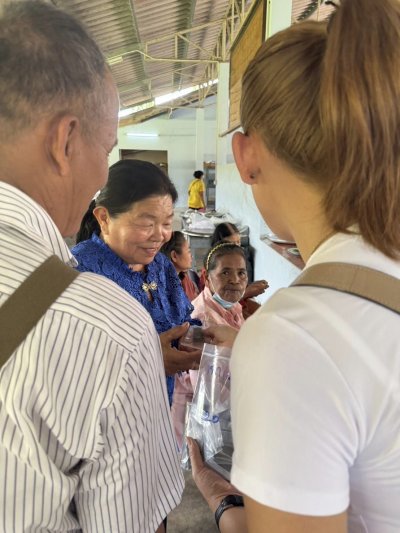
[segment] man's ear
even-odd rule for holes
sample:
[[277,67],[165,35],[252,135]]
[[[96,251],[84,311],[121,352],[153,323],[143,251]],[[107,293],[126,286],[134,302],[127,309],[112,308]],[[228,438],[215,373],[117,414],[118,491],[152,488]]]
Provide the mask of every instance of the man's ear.
[[254,140],[251,136],[246,135],[240,132],[236,132],[233,136],[232,141],[232,148],[235,162],[240,174],[242,181],[247,184],[252,185],[254,184],[254,178],[257,173],[256,165],[257,160],[255,151]]
[[106,208],[102,206],[98,206],[93,210],[93,214],[95,217],[100,227],[101,232],[103,235],[107,235],[109,231],[109,225],[110,217],[107,208]]
[[71,158],[77,148],[77,142],[79,142],[81,133],[80,122],[76,116],[72,115],[64,115],[55,118],[50,126],[47,145],[48,153],[58,173],[62,176],[68,175],[71,171]]

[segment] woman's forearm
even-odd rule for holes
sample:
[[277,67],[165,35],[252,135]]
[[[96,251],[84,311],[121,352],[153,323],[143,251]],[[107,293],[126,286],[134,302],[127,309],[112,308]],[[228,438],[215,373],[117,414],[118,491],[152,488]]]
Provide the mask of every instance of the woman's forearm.
[[221,516],[219,523],[219,528],[221,533],[247,533],[247,527],[246,522],[245,511],[243,507],[231,507],[233,508],[226,509]]

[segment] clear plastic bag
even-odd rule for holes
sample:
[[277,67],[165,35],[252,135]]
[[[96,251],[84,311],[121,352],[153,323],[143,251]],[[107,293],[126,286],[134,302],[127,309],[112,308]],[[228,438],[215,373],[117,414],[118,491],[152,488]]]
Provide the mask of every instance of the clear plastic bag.
[[[199,371],[197,383],[192,402],[187,406],[185,435],[194,438],[201,447],[206,464],[222,475],[225,479],[229,480],[232,463],[233,445],[232,438],[230,404],[230,378],[229,363],[231,352],[229,348],[209,344],[205,344],[203,350]],[[190,464],[186,442],[183,447],[181,461],[183,468],[190,469]]]

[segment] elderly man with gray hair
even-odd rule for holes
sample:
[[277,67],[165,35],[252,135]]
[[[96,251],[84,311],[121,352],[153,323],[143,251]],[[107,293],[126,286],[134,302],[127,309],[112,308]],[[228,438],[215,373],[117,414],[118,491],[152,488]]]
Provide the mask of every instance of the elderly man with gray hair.
[[0,532],[28,531],[147,532],[164,531],[163,519],[180,502],[183,481],[176,455],[165,388],[165,377],[159,343],[151,318],[143,308],[124,291],[105,278],[88,273],[77,275],[72,268],[76,264],[62,238],[75,233],[89,201],[106,182],[108,170],[107,158],[116,142],[119,103],[116,88],[100,50],[78,21],[64,12],[42,1],[33,0],[10,3],[0,14],[0,416]]

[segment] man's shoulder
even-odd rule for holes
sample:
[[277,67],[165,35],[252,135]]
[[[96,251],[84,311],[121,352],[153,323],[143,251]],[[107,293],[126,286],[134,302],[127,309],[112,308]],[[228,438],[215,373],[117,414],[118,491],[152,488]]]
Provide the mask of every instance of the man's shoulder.
[[153,328],[151,318],[143,306],[126,291],[104,276],[88,272],[80,273],[80,274],[51,308],[74,317],[91,328],[100,329],[111,338],[128,346],[135,341],[146,331]]
[[89,306],[98,309],[106,310],[111,306],[115,304],[119,305],[122,313],[134,309],[140,313],[144,313],[147,317],[147,312],[140,303],[125,290],[108,278],[100,274],[89,272],[81,272],[72,286],[63,294],[67,294],[69,290],[73,290],[74,288],[78,288],[80,297],[79,301],[83,304],[85,303]]

